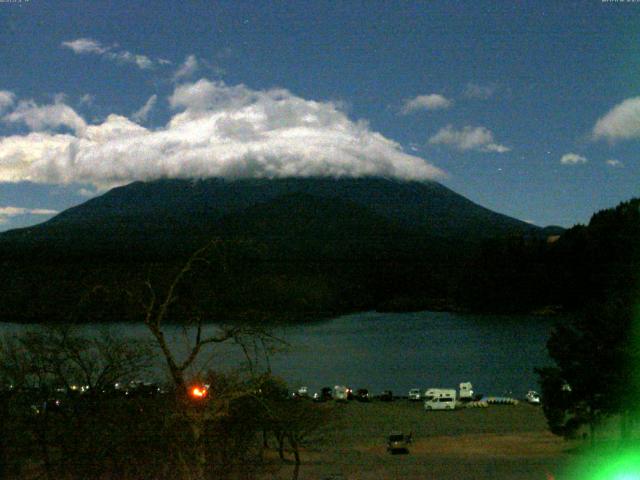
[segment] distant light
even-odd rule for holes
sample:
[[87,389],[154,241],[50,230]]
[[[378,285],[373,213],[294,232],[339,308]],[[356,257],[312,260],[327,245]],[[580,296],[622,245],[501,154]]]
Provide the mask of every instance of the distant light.
[[195,386],[191,388],[190,393],[192,397],[197,399],[201,399],[206,397],[208,392],[206,388],[204,387],[199,386]]

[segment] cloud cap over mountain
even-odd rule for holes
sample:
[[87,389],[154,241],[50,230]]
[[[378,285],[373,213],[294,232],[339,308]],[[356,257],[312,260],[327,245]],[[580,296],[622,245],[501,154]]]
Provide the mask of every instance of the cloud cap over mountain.
[[[164,127],[155,130],[146,128],[124,116],[111,114],[100,124],[80,126],[82,119],[68,106],[60,104],[46,110],[46,120],[32,126],[21,116],[22,121],[40,131],[0,138],[0,181],[11,182],[25,180],[44,183],[90,183],[100,187],[161,178],[203,178],[217,176],[229,178],[253,177],[322,176],[385,176],[403,179],[424,180],[442,176],[443,172],[423,159],[404,152],[399,144],[370,129],[366,121],[352,120],[335,103],[310,100],[299,97],[284,89],[254,90],[242,85],[232,85],[202,79],[196,82],[178,85],[168,101],[176,113]],[[59,126],[76,127],[73,133],[55,131]],[[4,121],[17,121],[9,112]],[[65,117],[59,121],[55,118],[56,111]],[[69,125],[69,118],[76,119],[77,125]]]

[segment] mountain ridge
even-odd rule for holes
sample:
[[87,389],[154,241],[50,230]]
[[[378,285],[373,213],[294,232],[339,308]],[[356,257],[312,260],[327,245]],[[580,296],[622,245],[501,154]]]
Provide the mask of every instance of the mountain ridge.
[[160,225],[166,225],[170,231],[175,224],[198,230],[198,224],[210,224],[248,208],[269,202],[280,196],[296,193],[303,193],[315,197],[336,199],[369,209],[375,214],[411,229],[428,230],[429,236],[452,237],[489,237],[540,232],[540,228],[482,207],[436,182],[398,181],[375,177],[353,179],[303,178],[226,180],[218,178],[202,180],[159,180],[152,182],[137,182],[113,189],[80,205],[73,207],[38,225],[0,233],[0,239],[53,235],[62,228],[95,228],[102,231],[111,226],[117,234],[118,229],[133,229],[133,221],[152,230]]
[[[486,240],[512,237],[544,242],[547,232],[541,228],[491,211],[468,200],[436,182],[410,182],[376,178],[342,179],[322,178],[203,180],[163,180],[125,185],[65,211],[40,225],[0,233],[0,260],[4,275],[0,280],[0,301],[3,317],[19,321],[91,321],[98,317],[110,322],[136,318],[123,293],[145,284],[148,274],[159,285],[166,285],[193,252],[217,237],[233,251],[230,277],[221,282],[218,272],[208,272],[190,292],[212,297],[207,310],[234,318],[245,310],[270,312],[269,315],[303,317],[330,316],[349,311],[380,308],[405,309],[453,308],[472,260]],[[103,313],[87,303],[96,291],[113,293],[102,295]]]

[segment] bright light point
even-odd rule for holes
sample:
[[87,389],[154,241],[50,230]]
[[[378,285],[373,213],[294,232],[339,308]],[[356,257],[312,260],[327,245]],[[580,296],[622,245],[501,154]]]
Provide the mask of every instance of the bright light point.
[[190,390],[190,392],[191,396],[197,399],[201,399],[207,396],[207,389],[202,387],[196,386]]

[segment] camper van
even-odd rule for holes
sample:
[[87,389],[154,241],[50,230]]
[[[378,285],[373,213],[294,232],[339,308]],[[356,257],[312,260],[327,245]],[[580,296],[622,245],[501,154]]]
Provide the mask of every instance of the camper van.
[[424,406],[425,410],[454,410],[456,405],[456,393],[455,389],[449,389],[431,388],[426,391],[424,395]]
[[472,385],[470,382],[464,382],[459,384],[459,400],[462,401],[470,401],[473,399],[474,393]]

